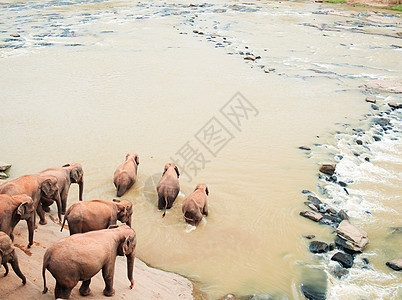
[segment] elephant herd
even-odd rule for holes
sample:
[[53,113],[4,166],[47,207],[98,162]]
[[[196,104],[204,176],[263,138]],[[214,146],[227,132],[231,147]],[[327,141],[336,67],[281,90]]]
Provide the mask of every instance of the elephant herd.
[[[130,289],[134,287],[133,273],[135,257],[136,241],[135,231],[131,227],[132,211],[132,203],[126,200],[115,199],[111,201],[97,200],[82,201],[84,180],[83,176],[84,172],[80,164],[68,164],[58,168],[51,168],[32,175],[25,175],[13,180],[0,184],[0,261],[6,270],[5,277],[8,273],[8,262],[25,285],[26,279],[19,267],[16,253],[12,243],[14,239],[13,231],[19,220],[26,220],[28,229],[28,248],[33,245],[34,230],[36,226],[36,212],[39,217],[39,224],[46,225],[45,212],[49,212],[49,206],[56,202],[60,224],[62,213],[64,217],[61,231],[67,221],[71,236],[60,240],[47,249],[43,259],[42,273],[44,284],[43,294],[48,291],[46,284],[46,269],[56,278],[55,297],[65,299],[69,298],[72,289],[81,281],[80,294],[84,296],[89,294],[91,278],[101,270],[105,283],[104,295],[109,296],[114,295],[113,283],[116,255],[127,257],[127,275],[130,282]],[[163,218],[167,209],[171,208],[180,191],[179,178],[180,174],[178,168],[172,163],[166,163],[162,176],[156,188],[158,196],[158,209],[164,210]],[[191,194],[183,200],[182,209],[184,221],[196,227],[202,219],[203,215],[208,216],[208,206],[207,202],[208,188],[205,184],[199,184]],[[116,188],[118,198],[122,196],[136,183],[139,157],[136,153],[128,153],[123,163],[115,170],[113,182]],[[79,187],[79,201],[71,205],[66,212],[69,188],[72,183],[77,183]],[[117,226],[117,220],[125,224]]]

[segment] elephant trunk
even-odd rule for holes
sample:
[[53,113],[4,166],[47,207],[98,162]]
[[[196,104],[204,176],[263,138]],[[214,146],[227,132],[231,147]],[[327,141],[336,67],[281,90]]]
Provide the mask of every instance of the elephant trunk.
[[35,225],[35,211],[34,211],[32,216],[28,219],[26,220],[29,234],[29,241],[28,248],[30,248],[33,244],[34,229]]
[[132,289],[134,285],[133,274],[134,269],[135,253],[135,249],[133,249],[133,250],[130,254],[126,255],[127,259],[127,275],[130,282],[130,289]]
[[84,181],[83,183],[83,178],[80,178],[82,179],[78,182],[79,188],[79,201],[82,201],[83,189]]
[[13,256],[13,260],[11,262],[12,267],[14,271],[17,275],[19,277],[22,279],[22,284],[25,285],[26,283],[26,279],[24,275],[22,273],[19,267],[18,260],[14,250]]

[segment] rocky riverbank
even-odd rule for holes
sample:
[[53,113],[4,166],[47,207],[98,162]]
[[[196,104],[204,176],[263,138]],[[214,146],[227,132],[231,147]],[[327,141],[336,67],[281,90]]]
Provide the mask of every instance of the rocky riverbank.
[[[60,239],[70,235],[67,229],[60,233],[60,226],[55,220],[55,215],[47,215],[48,225],[37,225],[40,227],[35,231],[34,240],[34,245],[29,249],[26,248],[28,242],[26,222],[20,222],[16,227],[14,231],[15,238],[14,243],[17,253],[21,270],[27,279],[26,285],[21,285],[21,280],[11,269],[7,277],[0,276],[0,299],[54,299],[54,294],[55,280],[48,271],[46,275],[49,292],[46,294],[42,294],[43,286],[43,282],[41,273],[43,256],[47,248]],[[152,268],[148,266],[140,260],[136,258],[134,274],[135,286],[131,291],[129,288],[129,281],[126,274],[126,264],[125,257],[118,256],[116,261],[114,281],[114,286],[116,293],[113,299],[193,299],[193,284],[187,279],[179,275]],[[110,297],[105,297],[102,292],[104,288],[104,282],[100,271],[97,275],[92,278],[91,287],[91,294],[85,299],[110,299]],[[70,299],[83,299],[78,290],[80,283],[73,290]],[[4,272],[4,268],[1,268],[1,272]]]
[[[315,144],[315,150],[308,146],[302,146],[298,148],[306,152],[309,159],[312,155],[312,151],[327,151],[323,149],[331,149],[328,155],[332,156],[332,161],[322,163],[319,169],[318,177],[319,181],[318,190],[321,199],[308,190],[303,190],[302,194],[308,194],[305,204],[309,208],[300,212],[300,215],[322,225],[328,225],[334,228],[334,242],[330,244],[316,240],[309,242],[309,251],[317,256],[317,261],[325,261],[328,265],[320,269],[315,266],[308,269],[307,281],[301,283],[300,288],[307,299],[327,299],[328,281],[347,281],[351,269],[357,260],[357,269],[374,271],[374,267],[363,252],[369,244],[369,236],[367,232],[351,224],[349,213],[354,215],[354,220],[363,221],[359,218],[373,213],[366,208],[363,197],[350,190],[355,182],[359,182],[362,178],[354,177],[353,170],[363,165],[369,165],[366,169],[372,166],[372,160],[379,154],[374,151],[376,143],[388,142],[387,147],[400,140],[400,128],[402,117],[401,105],[402,80],[371,80],[364,85],[366,96],[365,100],[371,107],[372,113],[365,115],[361,123],[369,126],[364,129],[355,127],[351,130],[339,131],[334,135],[338,145],[329,145]],[[387,273],[402,270],[402,258],[388,250],[387,259],[381,263],[390,268]],[[385,239],[395,239],[395,232],[400,232],[400,227],[394,227]],[[306,239],[315,239],[315,235],[306,235]],[[349,129],[350,124],[344,124],[344,127]],[[352,204],[355,200],[359,203]],[[393,292],[398,294],[397,290]],[[394,212],[398,215],[398,211]]]

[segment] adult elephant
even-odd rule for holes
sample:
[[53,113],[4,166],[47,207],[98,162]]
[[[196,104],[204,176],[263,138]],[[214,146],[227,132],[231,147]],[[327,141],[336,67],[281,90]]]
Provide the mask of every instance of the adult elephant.
[[121,223],[125,223],[131,228],[132,207],[132,203],[126,200],[113,199],[113,201],[95,200],[79,202],[73,204],[66,212],[61,230],[63,230],[65,222],[67,221],[71,235],[78,233],[82,233],[90,231],[105,229],[112,225],[115,225],[118,219]]
[[132,186],[136,182],[137,176],[137,171],[139,163],[139,156],[135,153],[128,153],[126,156],[126,160],[117,168],[114,174],[114,184],[117,190],[117,197],[123,196]]
[[136,235],[133,229],[126,225],[113,228],[72,235],[57,242],[47,250],[44,256],[42,272],[44,287],[43,294],[48,291],[46,284],[46,269],[50,272],[56,280],[55,293],[55,298],[68,299],[72,289],[76,286],[79,281],[83,281],[79,291],[82,296],[89,295],[91,278],[101,270],[106,286],[102,293],[106,296],[113,296],[115,292],[113,285],[116,255],[127,257],[127,275],[130,282],[130,290],[134,285],[133,275],[136,243]]
[[[57,183],[59,191],[59,195],[61,200],[62,209],[61,213],[64,215],[66,211],[68,194],[71,183],[77,183],[79,187],[79,200],[82,201],[84,179],[83,177],[84,173],[81,165],[77,163],[72,164],[67,164],[61,167],[55,168],[50,168],[40,172],[39,174],[42,175],[53,176],[57,178]],[[47,195],[42,195],[41,199],[41,203],[44,211],[49,211],[49,206],[53,203],[53,199],[46,196]]]
[[42,195],[43,196],[56,201],[58,209],[58,216],[61,223],[61,203],[60,196],[58,191],[57,180],[54,176],[43,175],[37,174],[32,175],[25,175],[13,180],[7,182],[0,185],[0,194],[17,195],[22,194],[26,194],[32,198],[34,207],[38,214],[40,218],[39,224],[43,225],[47,223],[45,219],[45,214],[40,203]]
[[26,220],[28,229],[29,237],[29,241],[28,248],[31,247],[33,243],[34,227],[35,210],[32,198],[24,194],[12,196],[11,195],[1,194],[0,197],[0,230],[10,236],[11,240],[14,241],[13,231],[15,227],[20,220]]
[[167,163],[164,168],[164,171],[160,180],[156,187],[158,195],[158,209],[163,210],[164,208],[164,212],[162,216],[163,218],[166,213],[166,209],[170,209],[179,193],[180,189],[179,178],[180,174],[177,166],[172,163]]

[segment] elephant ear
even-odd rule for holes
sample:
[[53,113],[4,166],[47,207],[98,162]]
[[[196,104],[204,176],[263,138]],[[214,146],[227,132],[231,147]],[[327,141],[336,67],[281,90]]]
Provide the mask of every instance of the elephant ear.
[[139,165],[139,157],[137,154],[134,159],[136,164]]
[[120,216],[124,216],[126,213],[126,206],[121,204],[117,204],[116,207],[117,205],[118,215]]
[[50,196],[50,195],[52,188],[52,184],[50,179],[47,179],[43,181],[41,186],[41,190],[43,191],[45,195]]
[[28,202],[24,202],[18,206],[17,211],[17,215],[21,216],[25,214],[27,209]]
[[180,174],[177,166],[174,167],[174,168],[177,174],[178,179],[180,175]]
[[128,252],[130,248],[130,241],[129,236],[127,236],[124,241],[122,247],[122,251],[123,255],[129,254],[128,253]]
[[209,191],[207,185],[205,191],[206,191],[206,195],[209,195]]
[[71,171],[70,175],[71,179],[75,182],[78,182],[80,178],[80,172],[78,168],[73,168]]

